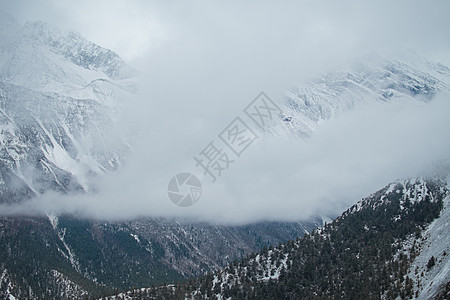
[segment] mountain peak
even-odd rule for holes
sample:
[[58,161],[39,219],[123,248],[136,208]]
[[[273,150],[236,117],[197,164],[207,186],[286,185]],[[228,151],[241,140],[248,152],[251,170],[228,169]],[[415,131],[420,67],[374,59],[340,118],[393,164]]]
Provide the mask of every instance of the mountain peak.
[[62,56],[74,64],[89,70],[100,71],[112,79],[118,80],[133,77],[140,73],[129,66],[114,52],[87,40],[78,33],[71,31],[64,31],[47,23],[40,21],[28,22],[23,26],[22,31],[23,37],[37,41],[53,52]]
[[136,75],[137,71],[130,67],[114,52],[89,41],[77,33],[60,29],[41,21],[29,22],[22,26],[14,25],[14,20],[4,18],[2,24],[3,34],[0,38],[0,100],[2,117],[0,122],[2,126],[0,156],[4,158],[0,164],[0,202],[12,203],[21,201],[53,189],[62,192],[88,190],[89,177],[116,168],[128,146],[119,142],[109,143],[106,132],[114,125],[121,108],[130,97],[132,82],[128,80],[122,80]]
[[426,201],[434,202],[444,197],[448,192],[445,182],[439,179],[431,179],[420,177],[417,178],[397,180],[391,183],[382,189],[366,198],[361,200],[347,210],[342,217],[345,217],[365,209],[376,209],[382,205],[397,202],[401,210],[406,210],[413,204],[417,202]]

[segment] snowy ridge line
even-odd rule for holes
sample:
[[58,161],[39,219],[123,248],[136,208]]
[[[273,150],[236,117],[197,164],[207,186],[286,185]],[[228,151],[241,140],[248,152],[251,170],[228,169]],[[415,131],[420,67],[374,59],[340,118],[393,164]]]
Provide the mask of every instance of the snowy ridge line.
[[[403,210],[405,201],[409,201],[413,203],[423,201],[428,198],[432,202],[436,200],[432,192],[428,188],[428,184],[432,182],[432,180],[422,177],[415,179],[408,179],[398,180],[390,184],[381,190],[359,201],[344,212],[342,216],[337,219],[347,216],[346,215],[358,212],[364,208],[369,208],[376,209],[377,207],[389,202],[388,197],[391,194],[401,194],[400,206]],[[441,186],[439,192],[445,194],[449,193],[449,190]],[[373,199],[380,195],[382,196],[377,200]]]
[[[364,103],[373,102],[387,102],[394,101],[399,98],[405,98],[414,99],[425,102],[431,101],[436,94],[441,92],[450,93],[450,69],[442,64],[431,62],[414,54],[407,59],[399,57],[385,57],[377,55],[363,58],[361,63],[352,66],[346,70],[329,74],[302,86],[289,89],[285,94],[285,106],[283,110],[290,118],[289,124],[293,132],[301,137],[308,137],[314,132],[322,121],[328,120],[344,112],[352,109]],[[287,129],[280,125],[274,132],[283,135]]]

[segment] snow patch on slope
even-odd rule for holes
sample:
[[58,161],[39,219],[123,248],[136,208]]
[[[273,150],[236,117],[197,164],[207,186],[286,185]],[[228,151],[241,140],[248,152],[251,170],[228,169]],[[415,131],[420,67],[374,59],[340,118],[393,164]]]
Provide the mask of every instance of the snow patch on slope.
[[[415,282],[415,292],[419,290],[419,298],[431,298],[437,295],[442,287],[450,281],[450,196],[447,196],[444,201],[444,206],[441,212],[440,217],[435,220],[423,231],[420,239],[419,248],[420,254],[416,257],[412,263],[408,273],[409,277]],[[435,258],[435,264],[430,268],[427,266],[432,256]]]
[[59,219],[56,215],[52,213],[53,214],[48,214],[47,216],[53,228],[59,239],[62,243],[63,244],[66,251],[66,252],[58,248],[59,252],[69,261],[76,271],[80,272],[80,267],[78,262],[73,252],[69,246],[64,239],[65,237],[66,231],[65,227],[63,230],[59,230],[58,225]]

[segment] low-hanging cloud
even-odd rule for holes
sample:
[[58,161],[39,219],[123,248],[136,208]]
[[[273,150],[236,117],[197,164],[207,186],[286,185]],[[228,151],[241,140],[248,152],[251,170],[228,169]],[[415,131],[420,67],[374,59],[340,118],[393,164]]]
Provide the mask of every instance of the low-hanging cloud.
[[[244,223],[259,220],[300,220],[316,215],[334,216],[361,198],[398,178],[427,174],[439,163],[450,161],[450,138],[447,133],[450,129],[450,121],[447,114],[450,109],[449,96],[441,96],[428,104],[410,99],[398,99],[390,103],[378,103],[374,101],[342,114],[326,122],[307,140],[283,137],[266,137],[258,140],[213,184],[207,176],[202,179],[204,190],[200,201],[191,207],[181,208],[172,204],[167,197],[167,184],[171,177],[181,171],[190,171],[195,169],[193,158],[202,148],[202,144],[179,132],[199,133],[206,126],[195,120],[187,121],[182,128],[172,121],[177,115],[166,116],[156,121],[160,126],[158,134],[150,132],[141,133],[133,155],[124,168],[103,178],[98,183],[99,193],[73,196],[47,195],[26,204],[26,211],[39,212],[76,213],[86,217],[119,219],[146,216],[181,217],[201,221]],[[205,139],[193,138],[205,142],[215,137],[211,135]],[[13,214],[17,207],[8,207]]]

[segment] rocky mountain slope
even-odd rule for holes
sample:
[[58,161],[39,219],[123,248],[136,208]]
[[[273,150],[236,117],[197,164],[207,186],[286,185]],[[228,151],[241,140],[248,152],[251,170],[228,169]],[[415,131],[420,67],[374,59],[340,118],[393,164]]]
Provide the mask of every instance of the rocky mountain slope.
[[77,34],[63,31],[41,22],[28,23],[21,27],[12,17],[2,16],[0,24],[0,146],[0,203],[18,202],[50,190],[62,192],[88,190],[91,176],[116,168],[122,159],[127,148],[124,142],[111,143],[106,135],[121,108],[132,95],[133,83],[127,79],[139,73],[128,66],[113,52],[88,41]]
[[106,222],[80,219],[72,216],[58,216],[50,215],[46,217],[0,217],[0,271],[0,297],[29,298],[33,299],[94,297],[140,286],[148,286],[183,280],[217,270],[234,260],[247,255],[269,245],[273,245],[301,236],[322,224],[322,220],[292,223],[280,222],[265,222],[241,226],[230,226],[182,222],[174,220],[145,218],[124,222]]
[[425,102],[430,102],[437,93],[448,93],[450,89],[450,69],[446,66],[439,63],[431,62],[414,54],[402,54],[401,56],[391,55],[375,55],[362,58],[359,63],[352,65],[341,71],[331,73],[305,84],[288,90],[285,95],[285,104],[283,108],[284,114],[282,120],[284,124],[272,129],[278,134],[294,133],[299,136],[304,137],[310,136],[321,123],[341,113],[355,108],[368,102],[390,102],[400,98],[413,99]]
[[103,222],[82,220],[67,216],[62,217],[51,216],[47,218],[27,217],[0,217],[0,268],[2,275],[0,279],[0,297],[13,296],[19,298],[28,298],[39,299],[80,297],[84,295],[99,296],[105,293],[141,286],[148,286],[181,280],[217,270],[233,260],[259,250],[261,247],[276,244],[302,235],[317,227],[321,223],[262,223],[243,226],[225,226],[206,224],[192,224],[163,219],[141,219],[128,222]]

